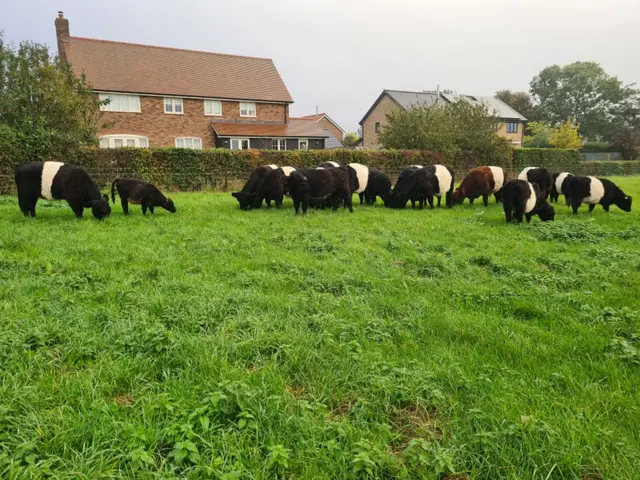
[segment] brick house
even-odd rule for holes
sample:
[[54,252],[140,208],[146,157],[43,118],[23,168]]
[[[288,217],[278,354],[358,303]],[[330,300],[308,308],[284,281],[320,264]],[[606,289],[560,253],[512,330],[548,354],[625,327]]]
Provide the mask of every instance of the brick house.
[[342,128],[325,113],[319,113],[314,115],[309,115],[301,117],[298,117],[294,120],[305,120],[313,122],[325,131],[327,137],[325,140],[325,148],[330,149],[343,148],[342,142],[346,133]]
[[100,107],[104,111],[103,122],[111,126],[99,131],[100,146],[106,148],[125,146],[142,147],[169,146],[187,148],[215,147],[237,149],[324,149],[327,133],[313,121],[289,119],[289,107],[293,100],[271,59],[239,56],[76,37],[70,35],[69,22],[60,11],[55,21],[58,50],[61,59],[70,63],[75,75],[84,74],[94,90],[103,99],[110,99],[109,103]]
[[362,129],[362,140],[361,147],[369,149],[379,149],[378,135],[387,123],[386,114],[397,108],[408,110],[416,106],[423,106],[434,107],[460,101],[468,101],[475,104],[481,104],[487,106],[489,110],[499,117],[500,121],[497,134],[506,138],[515,146],[522,146],[526,122],[526,118],[500,100],[493,97],[427,92],[417,92],[390,90],[383,91],[359,123]]

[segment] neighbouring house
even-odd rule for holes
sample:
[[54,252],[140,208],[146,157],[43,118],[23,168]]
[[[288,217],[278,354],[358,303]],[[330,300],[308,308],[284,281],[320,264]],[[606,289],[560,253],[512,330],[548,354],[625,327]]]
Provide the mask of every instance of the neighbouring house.
[[522,146],[527,119],[505,103],[495,97],[428,92],[417,92],[390,90],[383,91],[359,123],[362,129],[362,148],[375,149],[380,148],[377,137],[387,123],[386,114],[397,108],[408,110],[417,106],[435,107],[462,100],[484,105],[500,119],[498,134],[506,138],[515,146]]
[[76,37],[70,35],[69,22],[60,11],[55,21],[58,50],[61,59],[70,63],[75,75],[84,74],[94,90],[102,100],[110,99],[109,103],[100,107],[104,112],[103,122],[110,126],[99,131],[100,146],[106,148],[126,146],[137,147],[169,146],[187,148],[217,147],[235,149],[263,149],[292,150],[323,149],[328,136],[322,126],[310,121],[289,119],[289,107],[293,100],[271,59],[232,55]]
[[342,142],[346,132],[334,121],[325,113],[320,113],[318,114],[292,118],[292,120],[304,120],[313,122],[324,130],[327,136],[325,140],[325,149],[332,149],[343,148]]

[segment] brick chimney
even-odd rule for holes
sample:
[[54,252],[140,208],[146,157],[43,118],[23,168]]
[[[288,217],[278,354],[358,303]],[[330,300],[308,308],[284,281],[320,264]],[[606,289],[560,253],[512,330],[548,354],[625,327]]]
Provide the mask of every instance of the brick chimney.
[[61,60],[66,63],[67,59],[65,48],[65,43],[68,39],[70,35],[69,23],[68,19],[64,18],[64,15],[62,11],[58,11],[58,16],[55,20],[56,36],[57,38],[58,54]]

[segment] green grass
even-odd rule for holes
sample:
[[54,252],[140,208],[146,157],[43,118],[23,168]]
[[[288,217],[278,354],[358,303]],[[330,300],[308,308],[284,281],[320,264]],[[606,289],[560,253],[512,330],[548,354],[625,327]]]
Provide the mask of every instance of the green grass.
[[[355,213],[317,211],[295,217],[289,200],[282,210],[239,211],[230,194],[173,194],[179,213],[143,217],[136,206],[128,219],[117,205],[107,221],[75,220],[67,204],[40,202],[37,220],[23,218],[13,197],[0,197],[0,478],[8,478],[212,478],[315,478],[640,479],[640,235],[638,205],[632,213],[582,210],[576,218],[561,204],[554,224],[506,225],[500,205],[418,211],[356,206]],[[614,181],[640,200],[640,178],[621,178]]]

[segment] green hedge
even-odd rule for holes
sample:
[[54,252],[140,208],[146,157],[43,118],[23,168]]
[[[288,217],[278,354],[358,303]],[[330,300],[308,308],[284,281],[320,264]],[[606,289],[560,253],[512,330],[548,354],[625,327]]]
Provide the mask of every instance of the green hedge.
[[546,167],[553,171],[564,170],[562,171],[580,172],[581,157],[578,150],[538,148],[524,148],[513,150],[513,168],[517,171],[529,166]]
[[[189,191],[213,188],[227,189],[230,183],[244,180],[255,166],[267,164],[287,165],[297,167],[315,167],[323,162],[334,161],[342,164],[355,162],[374,167],[386,172],[393,178],[406,166],[412,164],[428,165],[438,163],[447,164],[455,170],[457,180],[461,179],[469,169],[484,164],[501,166],[514,175],[526,166],[545,166],[553,171],[569,171],[577,174],[604,175],[625,175],[640,174],[640,162],[582,162],[578,151],[549,149],[517,149],[513,151],[513,159],[488,160],[469,155],[460,155],[456,158],[447,158],[443,155],[428,151],[392,150],[323,150],[301,151],[264,151],[256,150],[234,151],[223,149],[192,150],[171,148],[137,149],[130,148],[110,149],[90,148],[83,151],[63,161],[85,167],[100,185],[108,186],[114,178],[140,178],[167,189]],[[18,162],[0,154],[0,194],[14,191],[14,169]]]

